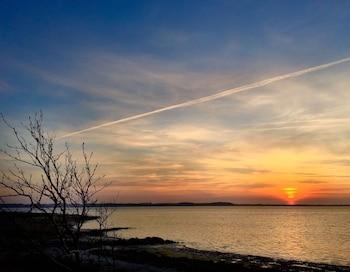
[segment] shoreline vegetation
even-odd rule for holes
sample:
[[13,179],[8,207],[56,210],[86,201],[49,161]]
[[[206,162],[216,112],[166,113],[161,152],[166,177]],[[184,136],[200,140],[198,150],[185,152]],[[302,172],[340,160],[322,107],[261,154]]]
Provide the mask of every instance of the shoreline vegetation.
[[[277,272],[284,271],[296,272],[331,271],[350,271],[350,266],[344,266],[273,258],[195,249],[187,247],[175,241],[166,240],[156,237],[122,239],[118,237],[117,232],[126,228],[84,229],[79,249],[81,258],[81,262],[78,267],[71,266],[72,256],[63,255],[58,249],[58,244],[52,233],[51,226],[47,222],[46,214],[17,212],[0,212],[0,229],[1,233],[0,244],[0,262],[4,271],[21,271],[33,269],[37,271],[48,271],[52,272],[59,271],[130,271],[149,272],[178,271],[236,271],[240,272],[265,271]],[[94,220],[97,218],[88,216],[83,220]],[[70,217],[73,226],[77,216]],[[106,235],[111,232],[115,235]]]

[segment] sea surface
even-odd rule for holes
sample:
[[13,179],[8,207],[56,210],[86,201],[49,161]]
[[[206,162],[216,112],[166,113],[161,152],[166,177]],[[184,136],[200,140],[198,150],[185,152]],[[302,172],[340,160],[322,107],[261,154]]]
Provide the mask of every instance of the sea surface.
[[187,246],[202,249],[253,255],[335,264],[350,265],[350,207],[262,207],[240,206],[238,207],[126,207],[116,208],[109,220],[109,226],[130,227],[130,229],[117,232],[120,237],[139,237],[156,236],[180,242]]

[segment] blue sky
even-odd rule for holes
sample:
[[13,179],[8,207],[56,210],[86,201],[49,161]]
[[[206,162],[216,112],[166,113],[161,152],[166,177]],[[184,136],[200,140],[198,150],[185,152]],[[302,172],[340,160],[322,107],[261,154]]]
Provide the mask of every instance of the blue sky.
[[[257,74],[265,76],[260,70],[267,69],[266,74],[280,72],[268,67],[277,64],[299,67],[325,62],[346,56],[350,42],[348,26],[350,4],[346,1],[320,1],[316,3],[312,1],[144,1],[67,1],[1,1],[0,29],[1,71],[2,89],[9,89],[13,91],[4,91],[2,108],[13,113],[13,106],[20,102],[25,108],[24,114],[33,106],[43,108],[69,103],[80,98],[73,95],[52,99],[44,89],[60,92],[60,86],[50,86],[53,82],[46,82],[34,73],[30,74],[25,68],[43,70],[54,73],[82,69],[76,64],[84,65],[83,61],[89,62],[93,55],[104,53],[126,58],[141,59],[145,58],[171,65],[178,64],[191,71],[205,72],[231,70],[233,76],[239,71],[250,75],[242,75],[242,80],[247,81]],[[21,94],[26,97],[24,102]]]
[[[166,106],[292,71],[344,58],[350,56],[350,1],[7,1],[3,0],[0,5],[0,111],[13,122],[19,122],[34,111],[43,110],[48,128],[58,135]],[[254,202],[274,201],[278,193],[291,186],[299,189],[302,201],[326,201],[322,190],[328,192],[327,201],[342,202],[350,191],[350,184],[346,177],[350,148],[346,141],[350,128],[345,124],[350,117],[348,99],[349,65],[344,64],[325,71],[265,87],[251,92],[189,108],[168,112],[118,127],[111,127],[70,139],[73,145],[86,140],[103,164],[102,168],[126,201],[219,200]],[[281,157],[295,160],[295,165],[276,165],[273,161]],[[7,132],[3,131],[1,144],[8,140]],[[319,169],[327,167],[328,171],[320,173]],[[295,156],[301,152],[306,153],[305,157]],[[189,193],[184,195],[184,185]],[[307,173],[311,175],[300,175],[295,173]],[[277,172],[277,167],[286,169]]]

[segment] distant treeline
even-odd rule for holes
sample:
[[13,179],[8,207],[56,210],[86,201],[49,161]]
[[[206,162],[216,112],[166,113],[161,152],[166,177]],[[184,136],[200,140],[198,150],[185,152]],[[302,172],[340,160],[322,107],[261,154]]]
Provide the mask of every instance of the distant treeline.
[[[298,204],[294,205],[278,204],[237,204],[229,202],[215,202],[201,203],[189,202],[167,203],[158,203],[147,202],[143,203],[101,203],[91,204],[87,207],[160,207],[193,206],[299,206],[304,207],[304,206],[308,207],[321,206],[350,206],[350,204],[334,204],[330,205],[324,204]],[[31,207],[27,204],[14,203],[16,204],[0,204],[0,208],[27,208]],[[53,206],[50,204],[43,204],[42,207],[45,208],[49,208]]]
[[94,206],[127,206],[131,207],[136,206],[234,206],[237,205],[229,202],[218,202],[200,203],[188,202],[168,203],[154,203],[151,202],[147,203],[102,203],[92,205]]

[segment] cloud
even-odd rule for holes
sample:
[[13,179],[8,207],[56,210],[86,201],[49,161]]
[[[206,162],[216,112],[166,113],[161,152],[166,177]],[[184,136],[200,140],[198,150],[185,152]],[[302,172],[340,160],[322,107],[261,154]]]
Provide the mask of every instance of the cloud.
[[192,106],[222,98],[228,96],[238,93],[243,92],[254,89],[263,87],[276,82],[287,79],[297,77],[331,67],[337,65],[350,61],[350,58],[345,58],[340,60],[308,68],[294,72],[270,78],[256,82],[237,87],[222,91],[206,96],[190,100],[183,102],[160,108],[146,112],[138,114],[123,118],[117,120],[104,123],[94,126],[80,130],[75,131],[61,136],[61,138],[71,137],[72,136],[83,133],[102,128],[103,127],[115,125],[135,120],[163,112],[180,108]]
[[66,68],[61,70],[61,67],[39,67],[28,64],[17,64],[25,71],[30,72],[38,77],[51,83],[66,87],[71,92],[77,92],[98,98],[100,101],[111,100],[114,102],[122,102],[122,106],[136,106],[142,109],[181,101],[183,99],[193,98],[202,94],[225,86],[232,83],[232,73],[221,71],[197,71],[189,68],[185,65],[174,62],[161,60],[145,56],[122,56],[112,53],[90,52],[85,52],[75,56]]
[[270,183],[258,182],[254,182],[256,183],[242,183],[234,185],[236,187],[242,188],[245,189],[254,189],[267,188],[275,186]]
[[350,159],[335,159],[333,160],[325,160],[319,161],[319,163],[328,164],[333,164],[346,166],[350,166]]
[[305,180],[299,181],[299,183],[306,184],[320,184],[329,183],[326,181],[320,180],[316,180],[308,179],[310,180]]
[[243,167],[239,167],[241,168],[227,168],[225,169],[231,172],[243,174],[259,174],[268,173],[272,172],[270,170],[260,169],[249,168]]

